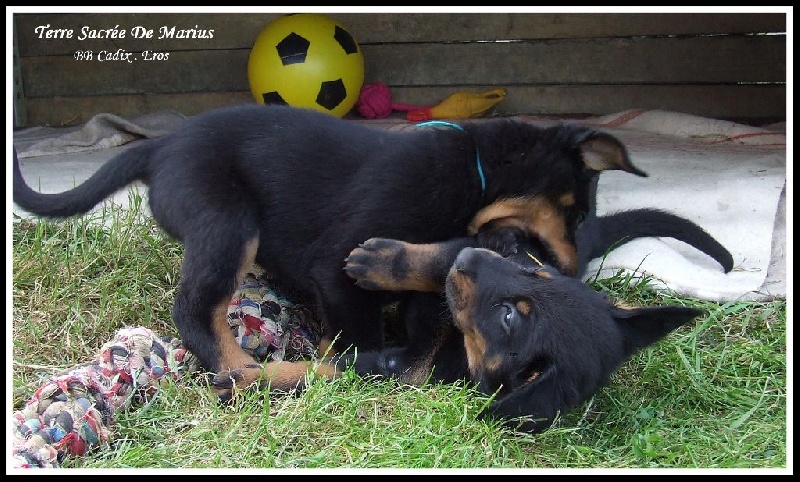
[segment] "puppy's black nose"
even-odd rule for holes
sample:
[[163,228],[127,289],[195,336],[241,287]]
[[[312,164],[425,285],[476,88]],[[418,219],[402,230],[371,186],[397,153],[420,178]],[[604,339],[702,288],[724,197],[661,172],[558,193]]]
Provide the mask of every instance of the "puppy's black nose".
[[481,248],[464,248],[459,253],[453,265],[453,267],[457,272],[464,273],[474,272],[478,264],[494,257],[502,258],[500,255],[493,251]]
[[474,248],[464,248],[459,252],[453,265],[453,267],[456,271],[460,273],[464,273],[467,271],[467,267],[473,264],[476,251],[478,251]]

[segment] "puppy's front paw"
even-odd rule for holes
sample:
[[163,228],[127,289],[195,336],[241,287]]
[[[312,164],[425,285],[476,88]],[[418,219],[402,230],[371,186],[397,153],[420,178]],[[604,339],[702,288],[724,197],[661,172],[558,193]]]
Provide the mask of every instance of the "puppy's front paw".
[[403,287],[403,282],[408,273],[408,243],[396,240],[383,238],[371,238],[354,249],[345,260],[344,272],[356,281],[356,285],[366,290],[395,290]]

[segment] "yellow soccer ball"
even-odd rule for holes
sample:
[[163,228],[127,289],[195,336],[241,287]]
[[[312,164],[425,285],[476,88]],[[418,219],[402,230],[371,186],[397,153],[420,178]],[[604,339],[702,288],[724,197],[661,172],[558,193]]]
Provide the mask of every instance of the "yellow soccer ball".
[[353,37],[341,24],[322,14],[303,13],[287,15],[270,22],[260,33],[254,43],[248,62],[248,78],[251,91],[256,101],[263,104],[281,104],[315,109],[341,118],[351,110],[357,101],[364,79],[364,61],[360,47]]

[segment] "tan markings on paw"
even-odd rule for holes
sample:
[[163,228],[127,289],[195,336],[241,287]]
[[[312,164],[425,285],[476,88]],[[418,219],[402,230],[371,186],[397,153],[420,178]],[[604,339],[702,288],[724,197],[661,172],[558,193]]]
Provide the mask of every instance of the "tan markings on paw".
[[441,250],[434,244],[413,244],[401,241],[378,238],[372,238],[353,250],[348,257],[345,270],[348,275],[356,280],[357,284],[363,288],[373,290],[439,292],[443,289],[440,279],[436,280],[431,274],[432,270],[431,265],[435,263]]
[[279,362],[269,362],[264,365],[263,374],[263,378],[273,390],[289,391],[298,388],[303,388],[305,384],[306,376],[312,374],[329,379],[333,378],[339,373],[335,366],[327,363],[321,362],[306,361],[292,362],[283,361]]
[[335,366],[327,363],[306,361],[295,362],[281,361],[279,362],[269,362],[263,365],[253,364],[240,369],[223,371],[215,375],[212,380],[212,391],[223,399],[228,399],[239,390],[259,389],[268,387],[272,390],[286,392],[305,389],[307,375],[312,374],[330,379],[335,377],[339,373]]

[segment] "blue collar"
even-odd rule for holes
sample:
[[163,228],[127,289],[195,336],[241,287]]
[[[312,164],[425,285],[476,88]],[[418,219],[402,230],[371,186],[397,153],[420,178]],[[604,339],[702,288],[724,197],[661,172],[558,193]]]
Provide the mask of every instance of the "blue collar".
[[[461,125],[443,121],[429,121],[417,124],[417,127],[440,126],[449,127],[460,131],[466,133],[466,131]],[[481,194],[484,195],[486,186],[486,180],[479,152],[476,145],[476,164],[481,183]]]

